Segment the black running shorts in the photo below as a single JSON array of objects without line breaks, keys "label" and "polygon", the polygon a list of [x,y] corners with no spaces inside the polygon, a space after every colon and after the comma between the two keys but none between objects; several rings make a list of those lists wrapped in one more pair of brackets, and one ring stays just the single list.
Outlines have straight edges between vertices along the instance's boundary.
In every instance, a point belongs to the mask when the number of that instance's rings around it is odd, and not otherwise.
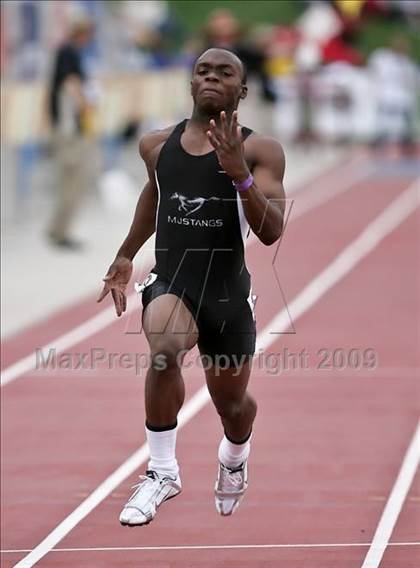
[{"label": "black running shorts", "polygon": [[214,361],[229,358],[231,366],[237,366],[239,362],[251,359],[255,351],[256,335],[256,323],[254,314],[255,298],[252,294],[246,299],[227,301],[210,301],[202,300],[201,303],[193,300],[186,294],[176,288],[168,281],[152,271],[141,285],[136,285],[136,290],[142,294],[143,311],[153,299],[161,295],[170,293],[180,298],[194,317],[199,332],[198,345],[201,356],[206,356]]}]

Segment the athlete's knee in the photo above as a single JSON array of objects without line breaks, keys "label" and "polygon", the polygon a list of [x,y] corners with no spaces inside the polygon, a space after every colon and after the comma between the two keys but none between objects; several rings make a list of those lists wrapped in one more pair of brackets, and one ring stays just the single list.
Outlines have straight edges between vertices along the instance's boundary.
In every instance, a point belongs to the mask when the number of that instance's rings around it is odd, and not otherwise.
[{"label": "athlete's knee", "polygon": [[151,365],[154,370],[157,371],[173,370],[180,366],[180,348],[178,342],[164,335],[151,341]]},{"label": "athlete's knee", "polygon": [[213,400],[217,411],[221,418],[233,421],[242,419],[241,418],[245,415],[249,416],[251,414],[255,417],[257,410],[257,405],[254,399],[246,394],[241,399],[228,399],[224,400],[218,397]]},{"label": "athlete's knee", "polygon": [[238,419],[242,416],[243,412],[243,405],[235,401],[228,401],[224,402],[217,402],[216,407],[218,413],[222,419],[234,420]]}]

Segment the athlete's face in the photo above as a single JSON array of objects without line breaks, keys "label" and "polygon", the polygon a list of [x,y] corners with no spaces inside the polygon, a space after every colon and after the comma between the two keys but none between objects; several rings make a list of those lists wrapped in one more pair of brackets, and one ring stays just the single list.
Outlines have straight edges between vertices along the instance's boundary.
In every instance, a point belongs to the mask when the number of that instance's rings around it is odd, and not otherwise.
[{"label": "athlete's face", "polygon": [[215,50],[210,50],[201,56],[198,60],[194,68],[191,84],[191,92],[195,105],[207,113],[218,113],[222,110],[232,110],[237,108],[240,99],[245,97],[247,93],[247,88],[243,83],[243,76],[244,72],[240,61],[232,54],[226,52]]}]

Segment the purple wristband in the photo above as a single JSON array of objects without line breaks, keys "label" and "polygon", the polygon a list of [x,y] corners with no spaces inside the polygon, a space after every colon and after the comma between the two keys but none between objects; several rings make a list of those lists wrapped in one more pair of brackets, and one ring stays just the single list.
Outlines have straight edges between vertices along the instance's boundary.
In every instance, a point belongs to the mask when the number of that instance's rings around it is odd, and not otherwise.
[{"label": "purple wristband", "polygon": [[252,185],[254,183],[254,179],[251,173],[250,173],[248,177],[243,181],[241,182],[237,182],[233,181],[233,184],[238,191],[245,191],[249,189]]}]

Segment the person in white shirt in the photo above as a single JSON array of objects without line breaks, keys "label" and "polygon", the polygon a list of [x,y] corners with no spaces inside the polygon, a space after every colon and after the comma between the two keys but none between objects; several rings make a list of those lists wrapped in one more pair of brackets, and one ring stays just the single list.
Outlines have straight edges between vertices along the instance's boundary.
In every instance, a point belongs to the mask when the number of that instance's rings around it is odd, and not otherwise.
[{"label": "person in white shirt", "polygon": [[391,143],[397,144],[403,147],[411,147],[414,141],[414,130],[417,99],[420,82],[419,68],[410,57],[410,46],[405,37],[399,35],[393,37],[388,48],[380,48],[374,51],[368,61],[374,84],[377,109],[377,118],[376,133],[374,141],[376,145]]}]

